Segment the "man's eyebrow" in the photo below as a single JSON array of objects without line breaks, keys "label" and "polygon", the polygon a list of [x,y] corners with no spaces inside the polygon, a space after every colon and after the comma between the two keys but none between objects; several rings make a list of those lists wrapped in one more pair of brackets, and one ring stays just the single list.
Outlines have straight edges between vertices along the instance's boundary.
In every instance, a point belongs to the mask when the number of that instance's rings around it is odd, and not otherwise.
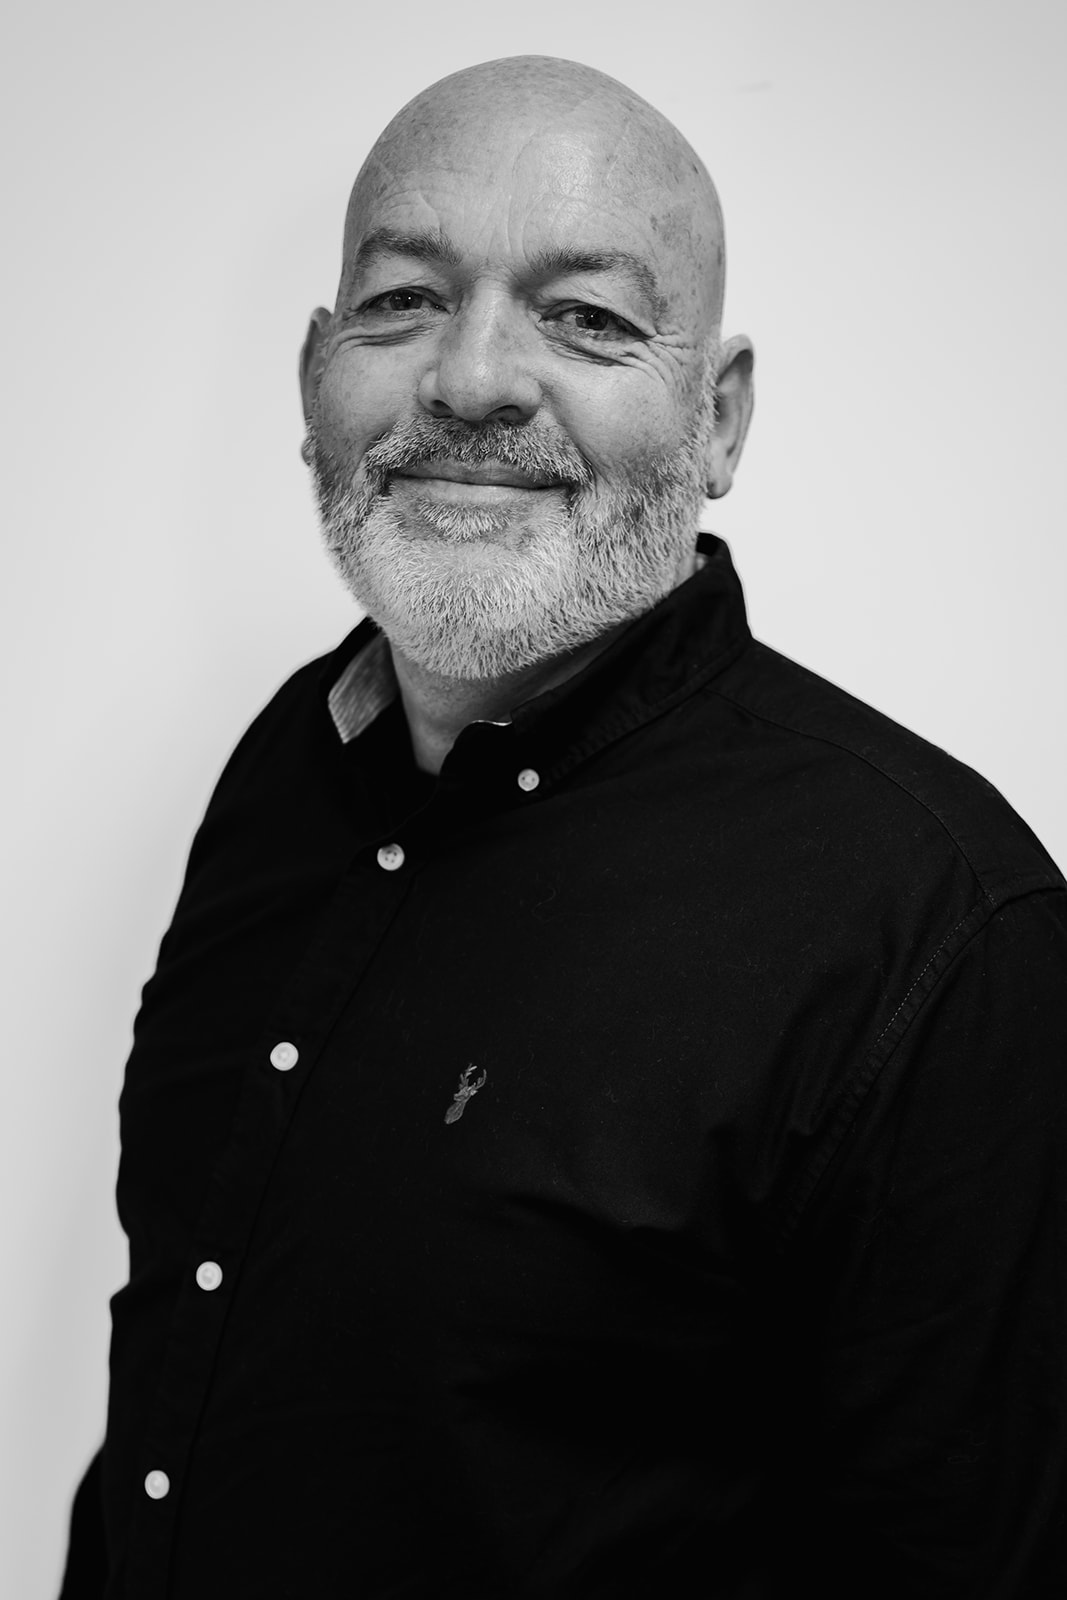
[{"label": "man's eyebrow", "polygon": [[[646,261],[633,253],[608,247],[575,247],[558,246],[536,252],[529,265],[534,276],[543,279],[572,275],[618,273],[627,278],[642,296],[653,313],[662,315],[667,306],[654,273]],[[446,233],[434,230],[403,231],[381,226],[367,234],[360,244],[353,261],[352,272],[354,278],[384,256],[400,256],[434,265],[458,266],[462,264],[462,253]]]},{"label": "man's eyebrow", "polygon": [[433,230],[399,231],[382,227],[371,231],[362,241],[356,253],[353,264],[353,276],[358,274],[383,256],[402,256],[432,264],[456,266],[462,261],[461,253],[445,233]]},{"label": "man's eyebrow", "polygon": [[655,314],[662,315],[666,308],[666,303],[654,273],[646,261],[630,252],[605,247],[571,248],[561,246],[538,252],[531,262],[534,273],[541,278],[551,278],[574,274],[618,273],[628,278]]}]

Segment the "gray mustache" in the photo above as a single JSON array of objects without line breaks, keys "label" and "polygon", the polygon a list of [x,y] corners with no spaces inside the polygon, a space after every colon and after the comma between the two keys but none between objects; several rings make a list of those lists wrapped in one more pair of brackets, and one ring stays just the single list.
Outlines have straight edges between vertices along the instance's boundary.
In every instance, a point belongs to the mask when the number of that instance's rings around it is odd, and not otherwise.
[{"label": "gray mustache", "polygon": [[370,483],[380,491],[389,473],[447,458],[464,466],[479,467],[496,462],[530,474],[544,474],[583,488],[593,482],[592,470],[570,441],[559,435],[524,425],[508,426],[495,423],[476,426],[452,420],[413,419],[386,432],[368,448],[362,464]]}]

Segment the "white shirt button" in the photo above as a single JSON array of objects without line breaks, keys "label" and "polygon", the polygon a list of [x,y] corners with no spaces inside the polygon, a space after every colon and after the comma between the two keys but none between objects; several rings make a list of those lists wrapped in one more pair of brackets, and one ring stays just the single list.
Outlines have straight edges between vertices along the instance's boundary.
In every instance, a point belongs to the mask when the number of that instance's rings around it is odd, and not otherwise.
[{"label": "white shirt button", "polygon": [[525,792],[531,792],[539,786],[541,780],[538,772],[530,768],[526,768],[519,772],[517,779],[518,786]]},{"label": "white shirt button", "polygon": [[290,1070],[296,1065],[299,1058],[299,1052],[296,1046],[288,1041],[279,1041],[270,1052],[270,1061],[273,1067],[280,1071],[286,1072]]},{"label": "white shirt button", "polygon": [[377,853],[377,859],[380,866],[387,871],[395,871],[403,865],[405,858],[404,852],[400,845],[393,843],[382,846]]},{"label": "white shirt button", "polygon": [[200,1264],[196,1272],[196,1281],[201,1289],[207,1291],[213,1291],[221,1284],[223,1276],[222,1270],[218,1263],[211,1261],[205,1261]]},{"label": "white shirt button", "polygon": [[158,1500],[163,1498],[169,1493],[170,1483],[168,1475],[160,1469],[154,1469],[148,1473],[144,1481],[144,1487],[147,1494],[151,1499]]}]

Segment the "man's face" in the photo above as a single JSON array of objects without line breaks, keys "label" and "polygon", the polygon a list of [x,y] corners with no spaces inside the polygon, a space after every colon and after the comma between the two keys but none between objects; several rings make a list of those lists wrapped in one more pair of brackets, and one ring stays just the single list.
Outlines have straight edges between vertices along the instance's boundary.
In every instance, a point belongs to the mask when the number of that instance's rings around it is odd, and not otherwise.
[{"label": "man's face", "polygon": [[676,583],[691,554],[714,424],[711,363],[717,352],[709,263],[626,139],[584,125],[539,127],[528,118],[511,124],[415,127],[373,161],[357,189],[346,230],[346,260],[337,306],[316,356],[308,436],[328,545],[354,592],[399,648],[426,667],[460,676],[493,677],[577,646],[652,605]]}]

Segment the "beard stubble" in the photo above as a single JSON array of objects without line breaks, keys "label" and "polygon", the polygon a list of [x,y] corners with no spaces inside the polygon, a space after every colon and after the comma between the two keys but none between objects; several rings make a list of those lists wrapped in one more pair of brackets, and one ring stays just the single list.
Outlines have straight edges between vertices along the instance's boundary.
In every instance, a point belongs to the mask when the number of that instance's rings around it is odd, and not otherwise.
[{"label": "beard stubble", "polygon": [[[689,566],[704,494],[708,448],[715,425],[714,390],[706,380],[690,424],[677,450],[632,467],[619,485],[600,487],[590,466],[566,436],[533,423],[510,425],[418,417],[400,422],[373,442],[356,472],[346,471],[328,454],[312,422],[305,443],[327,552],[351,593],[399,651],[425,671],[463,679],[496,679],[572,652],[650,609],[674,587]],[[388,491],[392,474],[444,458],[473,468],[496,462],[558,482],[561,488],[537,491],[525,518],[505,506],[463,507],[408,494],[403,510]]]}]

